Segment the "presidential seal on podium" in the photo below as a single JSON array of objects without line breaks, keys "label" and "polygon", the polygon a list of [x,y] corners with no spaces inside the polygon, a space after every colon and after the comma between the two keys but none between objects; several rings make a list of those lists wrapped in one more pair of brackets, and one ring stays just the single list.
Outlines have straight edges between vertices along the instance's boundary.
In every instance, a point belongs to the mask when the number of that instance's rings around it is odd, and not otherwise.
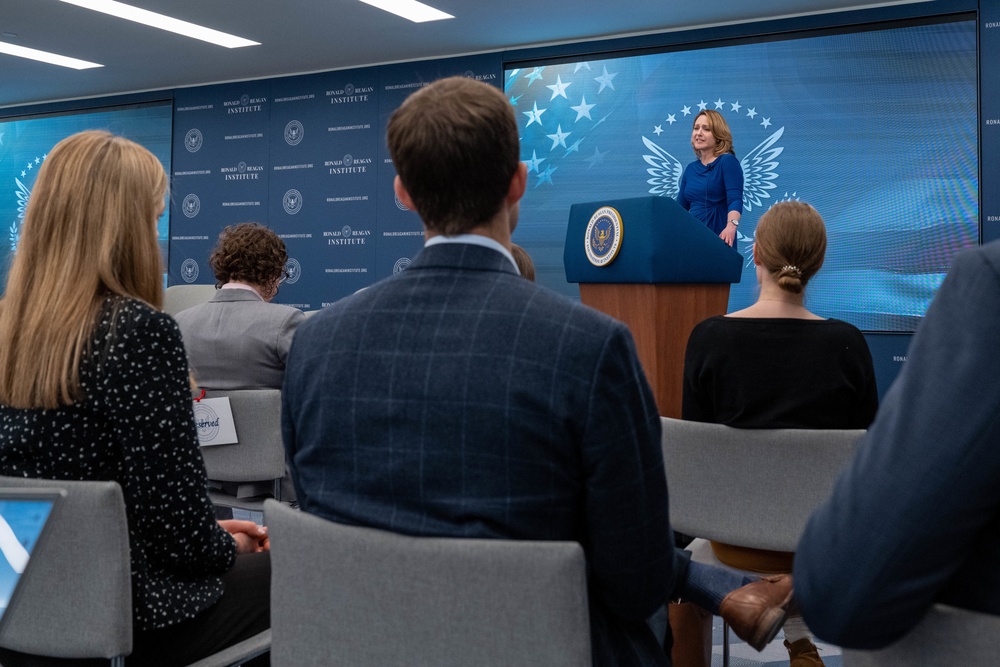
[{"label": "presidential seal on podium", "polygon": [[622,239],[622,219],[619,213],[614,207],[605,206],[596,210],[590,219],[585,232],[585,253],[591,264],[598,267],[606,266],[614,260],[620,250]]}]

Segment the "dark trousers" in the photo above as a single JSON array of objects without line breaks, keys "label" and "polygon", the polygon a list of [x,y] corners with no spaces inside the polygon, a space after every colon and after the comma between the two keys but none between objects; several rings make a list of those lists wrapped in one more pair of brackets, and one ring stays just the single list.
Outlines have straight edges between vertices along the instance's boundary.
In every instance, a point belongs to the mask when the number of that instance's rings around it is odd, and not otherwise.
[{"label": "dark trousers", "polygon": [[[270,553],[238,555],[235,566],[222,576],[225,592],[216,603],[193,618],[161,629],[135,632],[133,638],[133,651],[126,659],[127,667],[180,667],[197,661],[267,629],[270,625]],[[89,667],[106,666],[109,661],[91,659],[81,660],[52,658],[28,655],[0,649],[0,663],[5,667]],[[266,654],[243,664],[247,667],[267,667],[270,655]],[[58,632],[50,628],[39,632]]]}]

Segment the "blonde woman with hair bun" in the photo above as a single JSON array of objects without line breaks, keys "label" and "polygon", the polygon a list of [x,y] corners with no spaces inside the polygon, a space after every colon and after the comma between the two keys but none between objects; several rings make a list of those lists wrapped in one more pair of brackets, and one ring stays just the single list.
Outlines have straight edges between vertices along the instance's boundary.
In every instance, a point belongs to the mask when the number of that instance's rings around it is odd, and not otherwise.
[{"label": "blonde woman with hair bun", "polygon": [[[132,582],[133,650],[124,664],[148,666],[189,664],[269,627],[269,559],[266,531],[249,521],[216,522],[194,421],[187,364],[177,324],[162,312],[162,267],[155,225],[165,206],[168,178],[157,158],[135,142],[101,131],[87,131],[65,138],[49,152],[38,173],[0,307],[0,474],[25,478],[116,481],[121,487],[127,509]],[[51,659],[0,649],[3,666],[50,664]]]},{"label": "blonde woman with hair bun", "polygon": [[[689,337],[685,360],[682,411],[683,419],[750,428],[865,429],[874,419],[878,402],[872,359],[863,334],[850,323],[816,314],[805,307],[805,291],[810,280],[822,267],[827,244],[826,226],[815,208],[800,201],[776,203],[758,222],[753,255],[760,292],[757,301],[747,308],[700,322]],[[794,554],[750,549],[713,542],[714,553],[722,562],[741,569],[771,573],[790,573]],[[813,667],[823,664],[800,617],[792,616],[784,627],[792,667]]]}]

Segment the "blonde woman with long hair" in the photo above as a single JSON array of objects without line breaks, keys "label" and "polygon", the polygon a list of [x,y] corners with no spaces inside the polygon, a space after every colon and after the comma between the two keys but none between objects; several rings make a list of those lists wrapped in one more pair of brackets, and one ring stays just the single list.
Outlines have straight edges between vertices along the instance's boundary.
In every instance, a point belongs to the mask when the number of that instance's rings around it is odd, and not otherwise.
[{"label": "blonde woman with long hair", "polygon": [[[168,178],[158,160],[144,147],[106,132],[88,131],[64,139],[51,150],[40,170],[27,208],[20,243],[0,305],[0,474],[30,478],[116,481],[121,485],[127,507],[132,571],[134,650],[126,665],[174,665],[190,663],[268,627],[270,567],[266,532],[251,522],[216,522],[211,504],[195,427],[184,351],[176,323],[162,312],[162,271],[155,224],[164,209]],[[0,650],[3,665],[48,664],[50,660]]]}]

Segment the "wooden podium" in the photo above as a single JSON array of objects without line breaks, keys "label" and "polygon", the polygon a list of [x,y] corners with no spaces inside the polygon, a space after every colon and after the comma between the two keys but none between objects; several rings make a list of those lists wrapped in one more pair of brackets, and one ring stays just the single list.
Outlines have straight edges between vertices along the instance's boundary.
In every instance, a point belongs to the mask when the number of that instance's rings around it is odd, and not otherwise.
[{"label": "wooden podium", "polygon": [[[739,282],[742,271],[742,257],[672,199],[665,197],[636,198],[576,204],[571,209],[564,252],[567,281],[580,283],[581,302],[626,323],[634,337],[638,354],[662,415],[680,419],[684,357],[689,333],[697,323],[711,316],[725,314],[728,306],[730,283]],[[586,244],[595,241],[587,234],[592,216],[603,207],[614,208],[621,220],[618,252],[614,259],[602,266],[594,265],[588,257]]]}]

